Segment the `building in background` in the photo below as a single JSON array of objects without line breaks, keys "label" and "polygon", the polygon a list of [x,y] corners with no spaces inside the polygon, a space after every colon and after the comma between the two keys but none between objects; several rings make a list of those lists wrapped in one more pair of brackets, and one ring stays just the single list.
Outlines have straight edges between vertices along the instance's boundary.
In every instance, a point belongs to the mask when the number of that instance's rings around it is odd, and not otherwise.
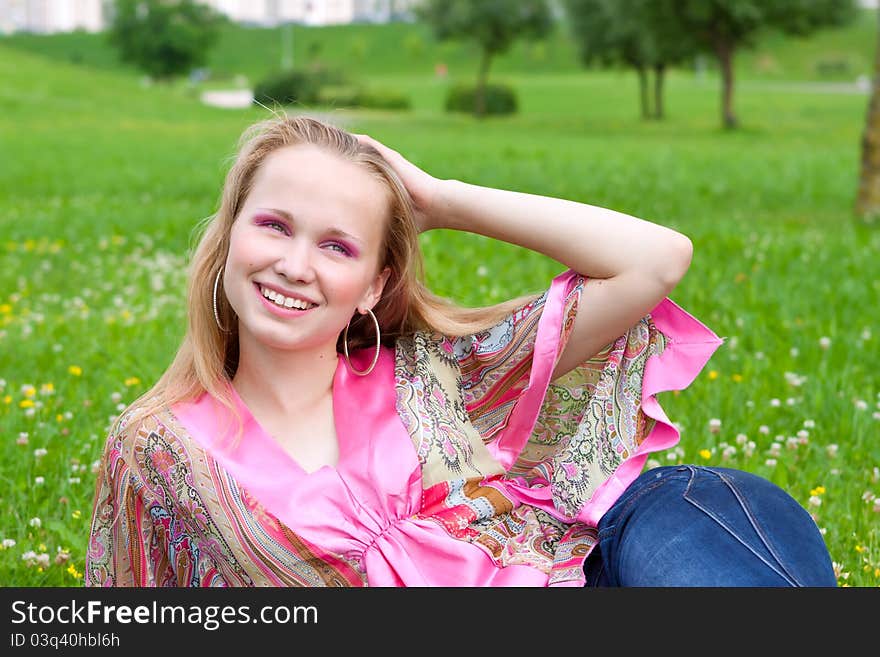
[{"label": "building in background", "polygon": [[[355,23],[359,22],[382,23],[413,20],[412,7],[422,0],[195,0],[212,7],[232,20],[242,24],[269,27],[290,22],[314,26]],[[0,0],[0,34],[19,32],[48,33],[73,31],[79,29],[94,32],[105,30],[113,11],[113,0]]]},{"label": "building in background", "polygon": [[101,31],[105,28],[106,0],[0,0],[0,34],[5,34],[22,31],[37,33],[67,32],[79,29],[93,32]]}]

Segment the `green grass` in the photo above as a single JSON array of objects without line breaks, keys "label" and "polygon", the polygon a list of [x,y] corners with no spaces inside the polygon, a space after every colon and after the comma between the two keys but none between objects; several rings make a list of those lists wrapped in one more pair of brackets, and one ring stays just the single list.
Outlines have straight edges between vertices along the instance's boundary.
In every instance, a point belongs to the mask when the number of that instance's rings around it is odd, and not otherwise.
[{"label": "green grass", "polygon": [[[438,177],[559,197],[609,207],[675,228],[691,238],[696,248],[690,271],[670,297],[728,340],[688,390],[659,397],[665,411],[682,429],[681,445],[656,457],[660,463],[694,462],[742,468],[781,483],[816,517],[845,585],[880,585],[880,519],[873,497],[879,495],[880,323],[879,227],[856,221],[851,212],[856,187],[866,96],[785,92],[744,86],[735,100],[744,128],[733,133],[719,130],[717,81],[680,73],[669,76],[667,121],[642,123],[638,118],[635,85],[630,75],[562,70],[551,74],[500,73],[521,93],[521,114],[482,121],[440,112],[444,83],[411,71],[373,77],[377,83],[409,91],[415,110],[404,113],[331,109],[332,119],[354,131],[372,134]],[[10,586],[78,585],[83,566],[94,481],[91,465],[98,458],[111,418],[158,377],[173,355],[184,328],[183,271],[194,225],[215,210],[225,170],[242,128],[265,115],[263,109],[223,110],[201,106],[182,88],[143,88],[136,75],[113,69],[91,70],[0,46],[0,345],[0,483],[0,538],[17,542],[0,553],[0,582]],[[544,256],[463,232],[435,231],[422,235],[430,287],[466,305],[478,305],[545,288],[562,267]],[[30,551],[49,554],[50,564],[43,569],[21,558]],[[60,547],[71,556],[63,565],[52,561]]]}]

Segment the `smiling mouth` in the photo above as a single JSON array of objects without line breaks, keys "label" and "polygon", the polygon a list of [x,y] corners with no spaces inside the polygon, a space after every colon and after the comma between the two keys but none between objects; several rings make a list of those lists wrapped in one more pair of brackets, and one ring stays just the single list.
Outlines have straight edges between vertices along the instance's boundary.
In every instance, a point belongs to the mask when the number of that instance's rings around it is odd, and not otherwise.
[{"label": "smiling mouth", "polygon": [[318,304],[309,303],[283,295],[262,285],[255,283],[258,292],[263,298],[274,306],[280,309],[306,311],[318,306]]}]

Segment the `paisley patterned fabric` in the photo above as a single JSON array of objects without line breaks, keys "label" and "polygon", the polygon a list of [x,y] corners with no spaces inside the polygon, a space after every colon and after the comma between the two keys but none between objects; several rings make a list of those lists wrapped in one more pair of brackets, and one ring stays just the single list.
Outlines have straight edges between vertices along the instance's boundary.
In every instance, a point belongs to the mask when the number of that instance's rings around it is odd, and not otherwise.
[{"label": "paisley patterned fabric", "polygon": [[[333,385],[334,417],[340,448],[339,464],[307,474],[258,424],[230,385],[244,424],[240,443],[228,442],[229,413],[208,394],[149,416],[135,426],[123,418],[107,441],[97,485],[84,582],[90,586],[574,586],[584,584],[583,563],[595,544],[597,521],[641,471],[648,453],[673,446],[680,436],[655,399],[657,392],[687,387],[723,340],[668,298],[600,352],[554,382],[548,379],[568,339],[586,279],[570,269],[556,277],[547,291],[485,332],[458,338],[423,332],[399,339],[394,349],[384,348],[372,374],[357,378],[340,357]],[[355,367],[361,370],[373,354],[368,350],[351,355]]]}]

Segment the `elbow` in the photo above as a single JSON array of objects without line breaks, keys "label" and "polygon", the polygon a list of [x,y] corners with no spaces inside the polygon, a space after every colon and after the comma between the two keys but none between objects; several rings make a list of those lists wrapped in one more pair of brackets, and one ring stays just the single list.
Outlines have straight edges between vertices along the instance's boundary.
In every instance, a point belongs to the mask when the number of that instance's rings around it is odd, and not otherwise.
[{"label": "elbow", "polygon": [[669,290],[674,288],[686,274],[691,264],[693,253],[693,245],[691,241],[687,236],[679,234],[673,244],[668,251],[668,255],[665,259],[664,265],[660,274],[662,279]]}]

